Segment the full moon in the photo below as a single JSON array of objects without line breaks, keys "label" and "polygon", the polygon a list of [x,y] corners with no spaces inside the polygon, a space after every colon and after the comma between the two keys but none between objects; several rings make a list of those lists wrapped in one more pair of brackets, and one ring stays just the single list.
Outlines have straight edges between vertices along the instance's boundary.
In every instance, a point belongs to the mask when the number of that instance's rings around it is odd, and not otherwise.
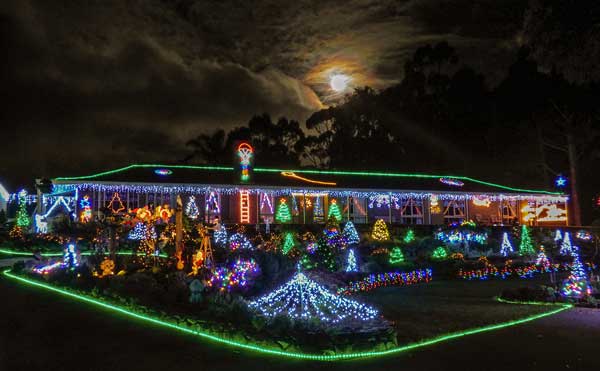
[{"label": "full moon", "polygon": [[341,92],[345,90],[347,87],[350,80],[350,77],[347,76],[342,74],[337,74],[330,77],[330,85],[331,89],[337,92]]}]

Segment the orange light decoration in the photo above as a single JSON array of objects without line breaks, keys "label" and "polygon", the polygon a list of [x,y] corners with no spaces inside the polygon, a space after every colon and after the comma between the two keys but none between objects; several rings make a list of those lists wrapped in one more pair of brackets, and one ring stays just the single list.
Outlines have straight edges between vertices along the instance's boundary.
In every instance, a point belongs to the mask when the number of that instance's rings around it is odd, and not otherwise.
[{"label": "orange light decoration", "polygon": [[474,197],[472,200],[473,205],[483,207],[490,207],[491,203],[491,200],[487,197],[483,196],[481,197]]},{"label": "orange light decoration", "polygon": [[249,192],[246,190],[240,190],[239,195],[240,193],[240,223],[250,223],[250,207]]},{"label": "orange light decoration", "polygon": [[125,207],[121,200],[118,192],[115,192],[107,208],[111,210],[114,214],[120,213],[121,211],[125,210]]},{"label": "orange light decoration", "polygon": [[143,221],[147,221],[151,218],[152,214],[148,207],[146,206],[143,207],[135,209],[136,217],[136,218],[141,220]]},{"label": "orange light decoration", "polygon": [[296,179],[301,180],[308,183],[322,185],[336,186],[338,184],[334,182],[328,182],[309,179],[298,175],[293,172],[288,172],[284,171],[280,173],[282,174],[281,175],[285,177],[290,177]]},{"label": "orange light decoration", "polygon": [[438,214],[441,212],[441,208],[439,205],[438,195],[432,194],[430,196],[430,212],[434,214]]},{"label": "orange light decoration", "polygon": [[173,212],[168,204],[163,205],[165,206],[160,206],[160,205],[155,208],[155,217],[162,219],[163,223],[168,223],[173,214]]}]

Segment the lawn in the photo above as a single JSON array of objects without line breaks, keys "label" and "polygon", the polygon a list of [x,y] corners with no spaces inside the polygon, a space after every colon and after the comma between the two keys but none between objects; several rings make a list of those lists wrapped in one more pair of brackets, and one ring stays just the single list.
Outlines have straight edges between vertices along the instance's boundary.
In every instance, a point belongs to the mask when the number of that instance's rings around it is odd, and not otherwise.
[{"label": "lawn", "polygon": [[512,320],[548,311],[548,307],[539,306],[504,304],[491,299],[504,289],[539,284],[548,284],[547,274],[528,280],[517,279],[476,281],[453,280],[449,281],[433,281],[427,284],[421,284],[405,287],[393,287],[381,288],[359,296],[362,300],[375,306],[381,310],[385,318],[394,321],[398,336],[398,343],[403,344],[448,333]]}]

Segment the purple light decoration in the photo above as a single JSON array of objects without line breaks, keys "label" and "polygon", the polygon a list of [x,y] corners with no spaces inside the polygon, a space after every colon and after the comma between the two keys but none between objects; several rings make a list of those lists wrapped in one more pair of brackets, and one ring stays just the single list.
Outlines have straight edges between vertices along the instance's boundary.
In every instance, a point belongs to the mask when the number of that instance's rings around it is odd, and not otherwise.
[{"label": "purple light decoration", "polygon": [[161,176],[167,176],[172,174],[173,172],[172,170],[168,169],[160,168],[162,169],[156,169],[155,168],[154,173]]},{"label": "purple light decoration", "polygon": [[441,177],[443,178],[439,178],[439,181],[444,184],[457,187],[461,187],[464,186],[464,182],[461,181],[456,179]]}]

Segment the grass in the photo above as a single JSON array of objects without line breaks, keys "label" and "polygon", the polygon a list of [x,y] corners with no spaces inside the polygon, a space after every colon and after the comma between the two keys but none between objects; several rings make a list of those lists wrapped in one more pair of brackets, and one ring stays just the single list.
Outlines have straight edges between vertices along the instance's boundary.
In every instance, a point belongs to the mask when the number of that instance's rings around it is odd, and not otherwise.
[{"label": "grass", "polygon": [[478,281],[437,281],[405,287],[393,287],[381,288],[359,296],[364,301],[380,309],[385,318],[393,321],[398,334],[398,344],[407,343],[462,330],[468,328],[479,327],[508,321],[545,312],[549,308],[527,305],[507,305],[491,299],[496,296],[504,289],[539,284],[549,284],[545,275],[528,280],[517,279]]}]

